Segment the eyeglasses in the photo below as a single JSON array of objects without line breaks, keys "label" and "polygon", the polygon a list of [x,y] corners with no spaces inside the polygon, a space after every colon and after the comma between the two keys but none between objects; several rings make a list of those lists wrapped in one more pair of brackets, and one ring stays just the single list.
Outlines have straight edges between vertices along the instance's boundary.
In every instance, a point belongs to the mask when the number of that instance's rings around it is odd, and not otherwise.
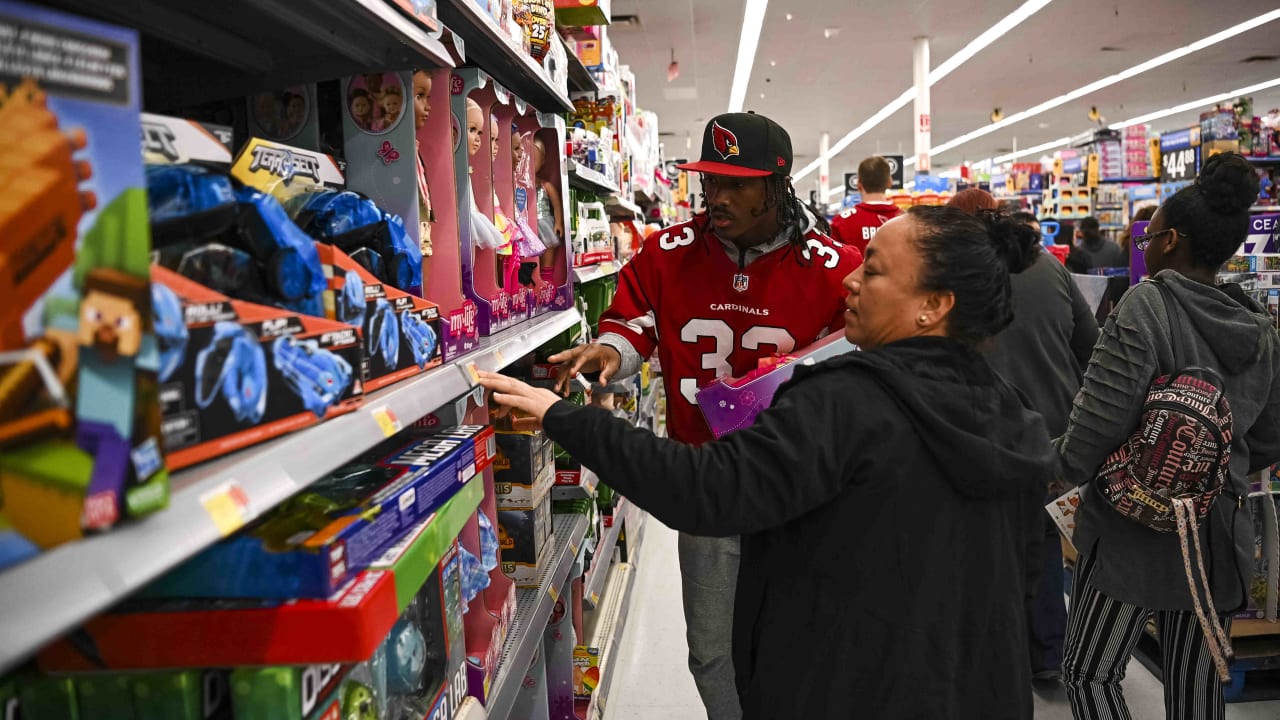
[{"label": "eyeglasses", "polygon": [[1133,242],[1136,249],[1142,252],[1146,250],[1152,241],[1161,236],[1171,232],[1177,233],[1181,238],[1191,238],[1187,234],[1179,232],[1174,228],[1167,228],[1163,230],[1137,236],[1133,238]]}]

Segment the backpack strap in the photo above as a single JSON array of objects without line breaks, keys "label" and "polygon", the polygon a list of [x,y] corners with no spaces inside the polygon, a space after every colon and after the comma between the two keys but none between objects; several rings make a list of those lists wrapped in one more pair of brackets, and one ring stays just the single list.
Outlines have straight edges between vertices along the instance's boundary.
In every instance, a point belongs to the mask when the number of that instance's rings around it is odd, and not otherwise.
[{"label": "backpack strap", "polygon": [[1175,372],[1182,369],[1182,355],[1180,351],[1180,339],[1175,320],[1176,311],[1174,309],[1176,302],[1172,292],[1164,281],[1154,277],[1153,282],[1161,292],[1169,328],[1171,346],[1174,358],[1174,366],[1170,371]]}]

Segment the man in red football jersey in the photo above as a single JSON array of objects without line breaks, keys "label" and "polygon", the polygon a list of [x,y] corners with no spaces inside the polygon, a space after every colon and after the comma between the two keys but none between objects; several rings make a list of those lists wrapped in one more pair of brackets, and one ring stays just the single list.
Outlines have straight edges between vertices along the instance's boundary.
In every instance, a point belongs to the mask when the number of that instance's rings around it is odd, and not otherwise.
[{"label": "man in red football jersey", "polygon": [[878,155],[863,159],[858,168],[857,183],[862,200],[855,207],[839,213],[831,223],[831,236],[839,242],[856,247],[860,252],[865,254],[866,248],[880,226],[901,213],[900,209],[887,199],[886,192],[892,183],[892,171],[887,161]]},{"label": "man in red football jersey", "polygon": [[[813,216],[796,197],[789,176],[793,158],[790,136],[773,121],[752,113],[733,113],[716,117],[706,126],[700,161],[680,167],[701,174],[707,212],[652,235],[632,261],[620,272],[616,297],[601,317],[599,342],[582,346],[550,359],[565,364],[560,375],[562,385],[579,372],[600,372],[600,383],[637,372],[644,360],[657,350],[668,395],[668,432],[672,438],[696,445],[713,437],[695,401],[697,390],[721,376],[739,376],[756,368],[761,358],[802,348],[843,325],[843,279],[861,264],[861,253],[825,236],[826,222]],[[737,538],[703,538],[681,534],[679,544],[690,666],[710,720],[733,720],[741,717],[731,658],[731,627],[739,557]]]}]

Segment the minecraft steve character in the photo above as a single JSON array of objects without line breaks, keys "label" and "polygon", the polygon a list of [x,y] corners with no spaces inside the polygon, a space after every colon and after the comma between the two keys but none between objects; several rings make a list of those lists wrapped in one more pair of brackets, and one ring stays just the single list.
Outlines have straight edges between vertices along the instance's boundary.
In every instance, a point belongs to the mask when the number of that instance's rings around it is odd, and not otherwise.
[{"label": "minecraft steve character", "polygon": [[84,524],[85,529],[110,527],[118,518],[123,491],[132,478],[131,441],[135,412],[135,382],[146,338],[144,320],[147,316],[149,281],[111,268],[98,268],[88,272],[84,281],[78,328],[79,362],[76,441],[80,448],[94,457],[94,465],[85,503]]}]

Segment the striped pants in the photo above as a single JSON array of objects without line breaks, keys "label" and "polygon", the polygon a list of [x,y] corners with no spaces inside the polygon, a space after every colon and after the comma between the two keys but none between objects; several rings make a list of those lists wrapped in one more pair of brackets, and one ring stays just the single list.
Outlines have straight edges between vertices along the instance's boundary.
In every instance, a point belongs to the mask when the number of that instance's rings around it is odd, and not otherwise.
[{"label": "striped pants", "polygon": [[[1130,720],[1121,685],[1129,659],[1150,616],[1154,614],[1161,646],[1166,716],[1169,720],[1225,720],[1225,709],[1222,688],[1215,673],[1202,631],[1192,611],[1152,611],[1112,599],[1092,586],[1093,558],[1081,555],[1073,585],[1063,664],[1063,677],[1075,720]],[[1229,632],[1229,616],[1222,615],[1223,626]]]}]

